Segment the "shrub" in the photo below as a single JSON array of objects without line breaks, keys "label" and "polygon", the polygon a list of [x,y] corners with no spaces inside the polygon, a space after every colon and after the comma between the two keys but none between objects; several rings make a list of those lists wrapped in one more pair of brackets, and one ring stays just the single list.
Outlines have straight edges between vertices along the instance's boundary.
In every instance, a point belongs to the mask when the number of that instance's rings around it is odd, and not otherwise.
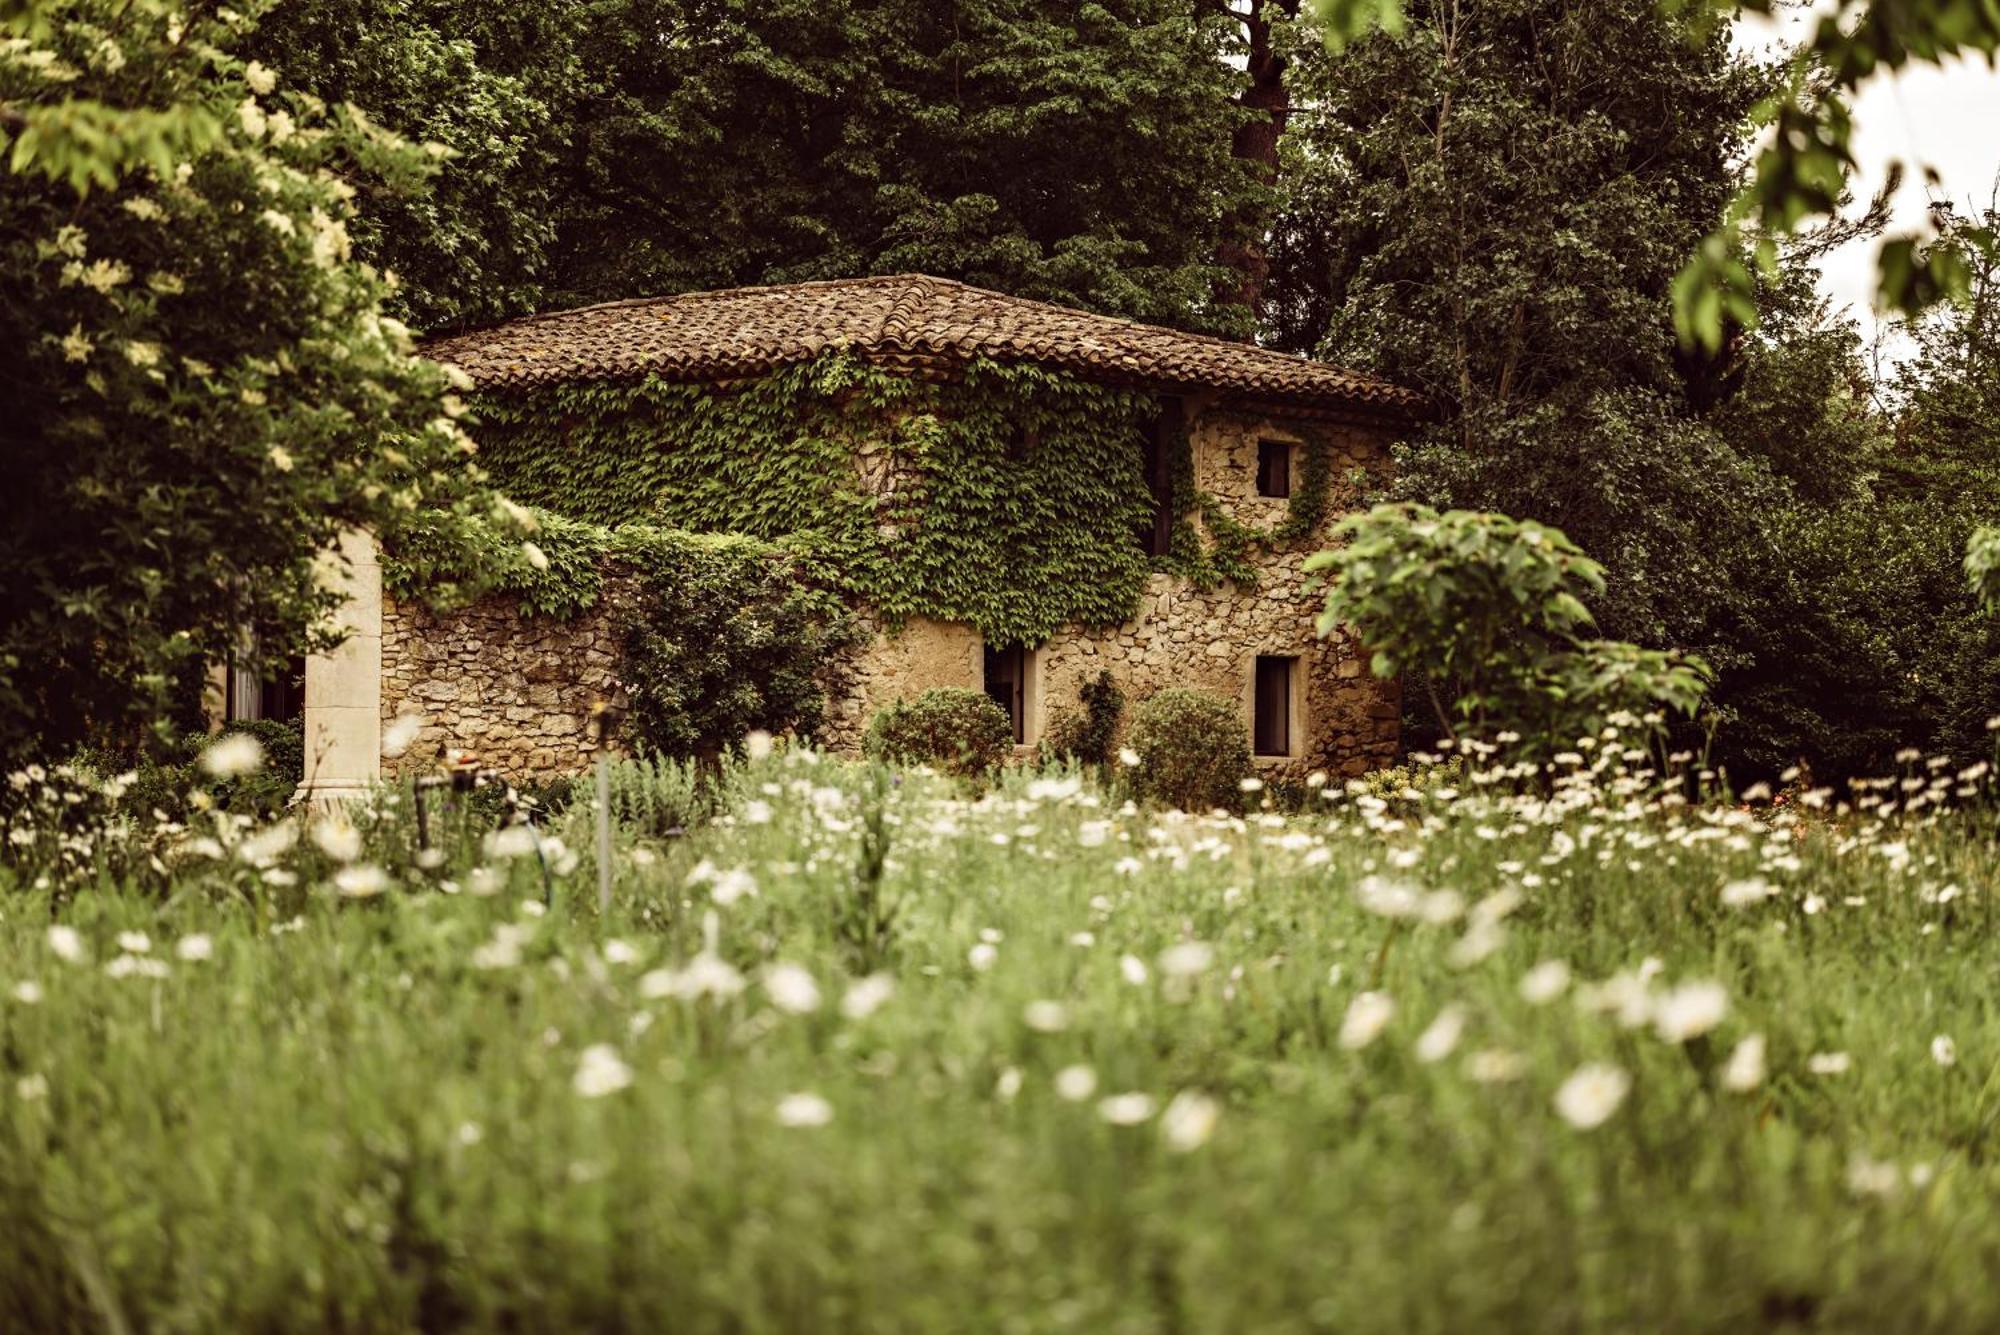
[{"label": "shrub", "polygon": [[641,752],[712,763],[754,730],[812,736],[823,720],[829,690],[835,690],[862,636],[854,617],[838,595],[810,581],[798,555],[782,547],[737,535],[708,535],[632,526],[612,535],[609,555],[633,568],[640,577],[640,598],[625,638],[625,660],[620,670],[632,697],[635,742]]},{"label": "shrub", "polygon": [[[303,735],[300,721],[259,720],[230,722],[216,733],[198,732],[181,735],[150,754],[89,748],[77,752],[75,760],[85,774],[100,782],[128,772],[135,777],[124,789],[121,805],[127,811],[142,813],[158,810],[179,821],[190,816],[189,793],[202,789],[216,808],[248,815],[271,816],[283,810],[289,803],[303,776]],[[256,737],[263,751],[262,764],[253,772],[219,780],[203,771],[199,763],[202,754],[225,738],[239,732]]]},{"label": "shrub", "polygon": [[1158,692],[1138,705],[1129,741],[1140,760],[1132,775],[1139,797],[1189,811],[1238,808],[1243,798],[1239,784],[1251,771],[1247,729],[1234,702],[1192,689],[1172,688]]},{"label": "shrub", "polygon": [[1101,768],[1108,766],[1124,703],[1123,693],[1108,670],[1078,688],[1082,711],[1066,710],[1052,721],[1045,749],[1048,757]]},{"label": "shrub", "polygon": [[891,762],[933,765],[946,772],[966,777],[982,777],[1000,766],[1012,751],[1012,727],[1006,714],[994,700],[980,692],[962,688],[932,688],[910,701],[898,700],[873,716],[864,745],[868,756]]},{"label": "shrub", "polygon": [[1644,649],[1622,642],[1579,638],[1594,621],[1582,598],[1605,590],[1603,570],[1557,529],[1504,515],[1387,504],[1344,520],[1334,529],[1345,545],[1307,559],[1306,571],[1331,578],[1318,628],[1322,636],[1348,625],[1372,651],[1372,671],[1379,677],[1400,676],[1422,689],[1445,736],[1457,738],[1456,720],[1477,737],[1514,732],[1532,747],[1566,744],[1615,713],[1646,714],[1658,706],[1692,715],[1706,693],[1710,669],[1695,655]]}]

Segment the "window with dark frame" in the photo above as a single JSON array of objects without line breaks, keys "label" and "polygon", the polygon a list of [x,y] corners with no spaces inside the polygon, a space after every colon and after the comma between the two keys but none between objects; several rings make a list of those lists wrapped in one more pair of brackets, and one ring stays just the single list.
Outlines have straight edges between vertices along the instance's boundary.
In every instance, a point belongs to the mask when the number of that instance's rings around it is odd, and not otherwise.
[{"label": "window with dark frame", "polygon": [[1025,711],[1028,651],[1020,646],[999,648],[989,645],[984,650],[984,690],[1008,715],[1015,745],[1025,744]]},{"label": "window with dark frame", "polygon": [[1257,486],[1259,494],[1266,497],[1285,498],[1291,495],[1291,464],[1293,445],[1288,440],[1260,439],[1258,446]]},{"label": "window with dark frame", "polygon": [[1253,692],[1253,737],[1255,754],[1262,756],[1288,756],[1292,754],[1293,708],[1293,690],[1297,659],[1289,656],[1258,656],[1255,661]]},{"label": "window with dark frame", "polygon": [[267,681],[260,678],[255,668],[232,660],[227,669],[223,719],[230,722],[264,720],[289,721],[303,716],[305,660],[300,656],[291,659],[280,677]]}]

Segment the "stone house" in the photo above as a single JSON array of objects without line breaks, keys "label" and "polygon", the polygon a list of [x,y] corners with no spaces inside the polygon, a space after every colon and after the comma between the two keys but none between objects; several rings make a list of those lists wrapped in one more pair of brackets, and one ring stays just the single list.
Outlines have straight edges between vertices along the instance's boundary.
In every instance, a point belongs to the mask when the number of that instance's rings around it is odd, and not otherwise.
[{"label": "stone house", "polygon": [[[1239,702],[1260,771],[1282,778],[1363,773],[1392,759],[1398,742],[1398,687],[1369,676],[1366,655],[1349,634],[1315,635],[1318,596],[1307,590],[1301,564],[1358,499],[1358,486],[1387,468],[1387,445],[1420,408],[1409,392],[1367,375],[1257,347],[1048,305],[922,275],[893,276],[683,294],[540,315],[431,342],[425,353],[464,371],[480,397],[498,402],[552,387],[653,381],[718,388],[746,384],[835,351],[898,377],[951,383],[976,363],[1033,368],[1142,396],[1158,410],[1125,457],[1154,514],[1130,539],[1150,560],[1122,623],[1061,625],[1034,644],[991,644],[968,622],[917,615],[891,627],[860,608],[874,632],[821,736],[832,750],[856,750],[871,714],[894,699],[941,685],[988,691],[1009,713],[1022,754],[1031,753],[1057,711],[1074,706],[1081,686],[1108,669],[1132,703],[1164,687],[1196,687]],[[542,780],[588,764],[584,720],[592,700],[617,694],[619,589],[614,579],[600,605],[568,622],[528,615],[504,597],[443,614],[384,593],[378,556],[366,535],[350,535],[328,574],[347,583],[346,644],[305,664],[307,787],[321,797],[367,784],[383,773],[383,730],[404,715],[422,726],[411,756],[459,746],[508,774]],[[1263,535],[1239,544],[1238,578],[1199,580],[1177,572],[1167,558],[1177,521],[1208,541],[1222,531]],[[1320,494],[1305,530],[1278,537],[1311,463]],[[897,484],[863,444],[848,482],[880,495]],[[1174,493],[1191,485],[1202,506]],[[561,510],[560,482],[545,504]]]}]

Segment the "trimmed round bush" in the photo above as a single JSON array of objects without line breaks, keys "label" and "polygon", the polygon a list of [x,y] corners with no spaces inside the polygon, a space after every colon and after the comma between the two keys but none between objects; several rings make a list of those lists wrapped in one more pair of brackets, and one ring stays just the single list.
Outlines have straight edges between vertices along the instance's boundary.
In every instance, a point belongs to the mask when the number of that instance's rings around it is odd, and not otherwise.
[{"label": "trimmed round bush", "polygon": [[1243,798],[1239,783],[1252,772],[1247,731],[1236,703],[1195,689],[1171,688],[1157,693],[1137,705],[1128,742],[1141,759],[1132,776],[1140,798],[1192,812],[1238,808]]},{"label": "trimmed round bush", "polygon": [[1000,705],[982,692],[950,687],[928,689],[910,701],[899,699],[872,718],[864,745],[869,757],[896,763],[932,765],[948,773],[968,777],[981,777],[1002,765],[1013,749],[1012,723]]}]

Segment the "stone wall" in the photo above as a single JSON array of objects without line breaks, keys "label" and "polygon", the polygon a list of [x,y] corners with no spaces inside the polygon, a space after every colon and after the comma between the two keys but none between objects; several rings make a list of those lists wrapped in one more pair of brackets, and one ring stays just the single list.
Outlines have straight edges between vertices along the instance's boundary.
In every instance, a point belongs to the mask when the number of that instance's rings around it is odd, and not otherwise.
[{"label": "stone wall", "polygon": [[1254,661],[1260,655],[1296,656],[1303,679],[1295,691],[1291,751],[1286,757],[1258,757],[1261,774],[1297,780],[1317,769],[1348,777],[1390,763],[1397,749],[1400,706],[1395,682],[1378,682],[1367,673],[1366,655],[1350,634],[1320,640],[1313,629],[1322,599],[1305,588],[1304,560],[1329,542],[1330,527],[1360,503],[1351,478],[1357,468],[1378,476],[1387,466],[1386,443],[1380,433],[1361,428],[1212,410],[1195,419],[1190,430],[1196,486],[1215,496],[1230,519],[1265,529],[1284,521],[1289,502],[1257,493],[1257,465],[1260,440],[1323,441],[1329,450],[1332,476],[1326,514],[1318,533],[1253,559],[1260,578],[1253,588],[1226,583],[1207,593],[1162,575],[1153,576],[1137,617],[1114,630],[1065,629],[1038,654],[1044,724],[1055,710],[1076,708],[1079,688],[1107,668],[1123,687],[1129,704],[1167,687],[1195,687],[1239,702],[1246,728],[1251,725]]},{"label": "stone wall", "polygon": [[[1240,702],[1247,728],[1251,722],[1254,659],[1261,654],[1296,656],[1300,666],[1291,755],[1258,758],[1260,773],[1296,779],[1318,769],[1346,777],[1391,762],[1397,749],[1399,706],[1396,685],[1369,677],[1364,653],[1349,635],[1320,640],[1313,631],[1320,598],[1304,589],[1303,560],[1327,542],[1326,528],[1360,501],[1348,478],[1356,468],[1377,472],[1388,464],[1384,439],[1368,428],[1213,410],[1195,416],[1190,431],[1196,482],[1238,522],[1266,528],[1285,519],[1289,503],[1257,494],[1258,441],[1324,439],[1332,453],[1332,489],[1323,531],[1284,549],[1254,556],[1260,579],[1253,588],[1229,584],[1204,592],[1173,576],[1153,575],[1134,619],[1111,628],[1066,627],[1034,651],[1027,695],[1028,750],[1060,710],[1076,708],[1079,688],[1106,669],[1122,684],[1129,706],[1163,687],[1195,687]],[[598,606],[571,622],[519,615],[518,600],[500,597],[445,616],[415,606],[384,603],[380,716],[386,726],[401,713],[420,716],[424,726],[395,767],[429,764],[446,748],[470,750],[485,764],[521,778],[547,779],[588,766],[585,720],[595,699],[622,701],[616,675],[622,651],[618,626],[632,588],[614,576]],[[850,691],[830,703],[823,741],[834,751],[858,751],[869,717],[892,701],[935,686],[982,687],[982,640],[971,626],[919,619],[892,635],[878,631],[855,665]]]},{"label": "stone wall", "polygon": [[402,756],[386,759],[385,768],[396,771],[432,766],[447,750],[469,751],[483,765],[517,778],[543,781],[587,768],[591,758],[586,723],[593,703],[601,699],[621,706],[625,701],[616,674],[622,654],[621,617],[632,596],[630,585],[613,576],[596,606],[570,621],[522,615],[518,598],[497,596],[456,612],[436,613],[418,604],[385,600],[382,623],[381,717],[386,731],[399,716],[413,716],[423,724]]},{"label": "stone wall", "polygon": [[[1205,592],[1166,574],[1151,575],[1137,616],[1116,628],[1066,627],[1034,652],[1025,729],[1031,748],[1060,710],[1077,708],[1079,687],[1107,669],[1124,689],[1129,705],[1162,688],[1190,686],[1239,701],[1249,727],[1254,659],[1263,654],[1297,656],[1304,679],[1297,694],[1292,755],[1258,758],[1259,771],[1272,777],[1301,778],[1315,769],[1350,777],[1391,762],[1397,752],[1400,706],[1396,683],[1376,681],[1367,672],[1367,656],[1348,634],[1321,641],[1313,630],[1321,598],[1305,590],[1304,559],[1327,544],[1332,524],[1360,503],[1350,478],[1356,468],[1377,474],[1387,467],[1386,443],[1380,431],[1213,409],[1194,418],[1190,430],[1196,486],[1213,495],[1236,522],[1267,528],[1287,518],[1288,501],[1259,495],[1256,476],[1259,440],[1324,441],[1331,452],[1332,487],[1322,531],[1284,549],[1254,556],[1260,579],[1254,588],[1227,583]],[[831,709],[826,741],[837,749],[856,749],[871,715],[892,701],[935,686],[982,687],[981,640],[970,626],[919,619],[893,635],[879,635],[859,665],[852,691]]]}]

